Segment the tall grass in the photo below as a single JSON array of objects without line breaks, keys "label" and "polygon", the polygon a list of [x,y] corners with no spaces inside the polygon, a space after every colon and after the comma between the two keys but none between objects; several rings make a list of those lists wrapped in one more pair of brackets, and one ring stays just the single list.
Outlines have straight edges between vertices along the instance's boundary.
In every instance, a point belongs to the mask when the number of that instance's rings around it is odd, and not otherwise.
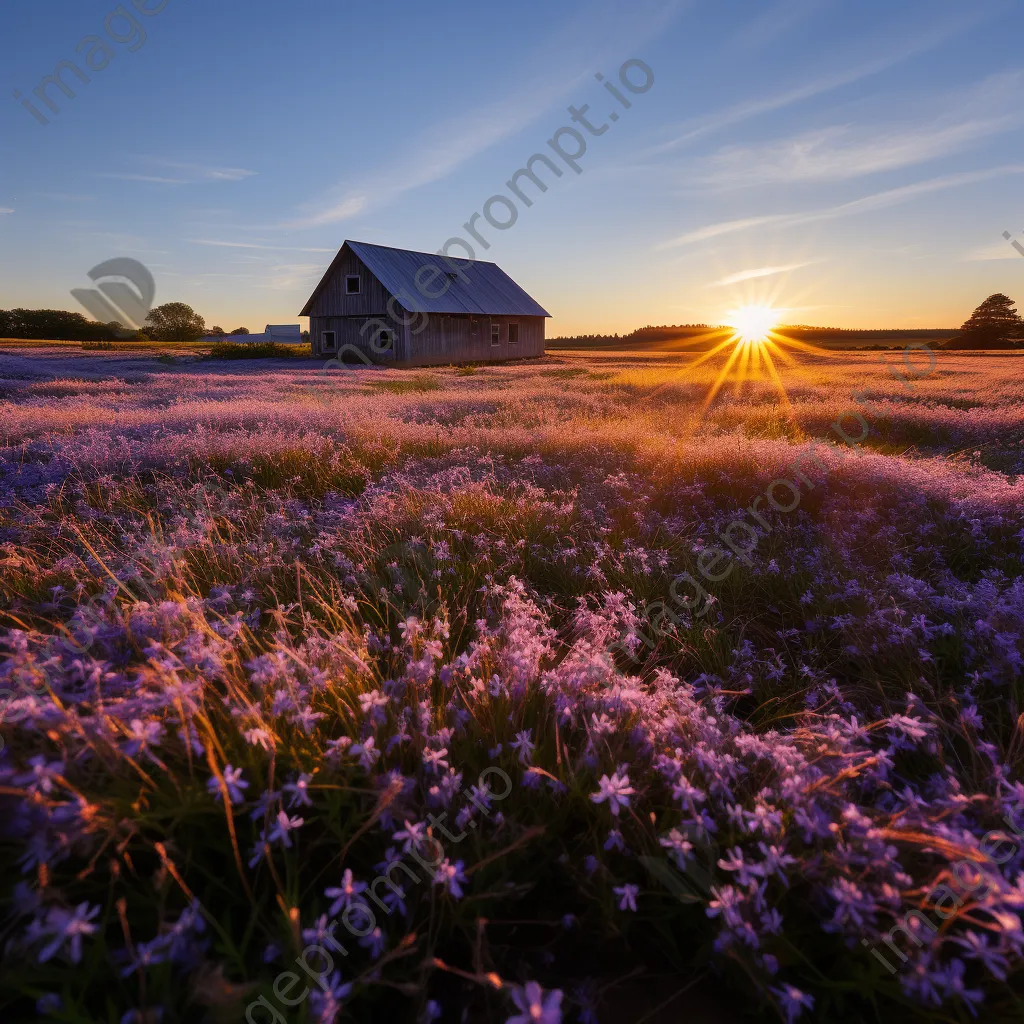
[{"label": "tall grass", "polygon": [[[748,1014],[803,1021],[1018,1019],[1021,1013],[1022,891],[1024,618],[1021,385],[996,364],[941,356],[939,374],[908,399],[863,356],[791,372],[788,408],[765,385],[729,386],[704,419],[694,415],[708,377],[659,360],[490,367],[486,374],[355,370],[326,379],[303,363],[268,372],[190,363],[170,372],[104,377],[105,353],[86,365],[72,352],[61,381],[0,366],[0,624],[3,628],[0,856],[6,948],[0,979],[3,1019],[90,1021],[363,1020],[606,1020],[628,990],[632,1023],[693,983],[717,1020]],[[882,391],[863,451],[826,454],[793,513],[761,508],[771,528],[719,584],[703,618],[673,601],[673,580],[701,577],[702,554],[845,408],[852,386]],[[364,890],[389,867],[402,892]],[[659,601],[674,615],[651,622]]]}]

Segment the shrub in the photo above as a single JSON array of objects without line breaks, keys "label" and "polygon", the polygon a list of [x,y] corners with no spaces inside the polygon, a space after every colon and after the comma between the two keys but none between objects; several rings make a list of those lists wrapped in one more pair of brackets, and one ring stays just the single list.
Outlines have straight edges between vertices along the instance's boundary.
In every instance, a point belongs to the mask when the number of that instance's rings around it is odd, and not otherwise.
[{"label": "shrub", "polygon": [[230,360],[268,358],[292,358],[309,355],[309,350],[296,346],[281,345],[271,342],[248,342],[244,343],[215,343],[210,350],[209,358]]},{"label": "shrub", "polygon": [[401,378],[370,382],[368,385],[371,389],[392,394],[402,394],[437,391],[442,388],[441,382],[435,375],[427,373],[420,373]]}]

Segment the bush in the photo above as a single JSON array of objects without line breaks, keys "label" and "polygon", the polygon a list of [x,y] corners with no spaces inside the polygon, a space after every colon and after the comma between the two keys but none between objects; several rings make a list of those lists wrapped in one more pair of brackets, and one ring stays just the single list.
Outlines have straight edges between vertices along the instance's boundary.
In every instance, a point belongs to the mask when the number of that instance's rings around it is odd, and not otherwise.
[{"label": "bush", "polygon": [[209,358],[229,360],[263,358],[294,358],[309,355],[309,351],[296,346],[283,345],[270,342],[249,342],[247,343],[215,343],[210,350]]},{"label": "bush", "polygon": [[429,373],[420,373],[397,379],[370,382],[367,386],[374,390],[394,394],[404,394],[435,391],[442,389],[442,383],[438,377]]}]

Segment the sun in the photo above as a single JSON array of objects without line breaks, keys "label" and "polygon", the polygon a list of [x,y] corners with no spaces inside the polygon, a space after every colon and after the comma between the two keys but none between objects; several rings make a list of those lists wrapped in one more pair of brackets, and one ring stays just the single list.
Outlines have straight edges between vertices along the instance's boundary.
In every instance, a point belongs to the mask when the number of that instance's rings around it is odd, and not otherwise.
[{"label": "sun", "polygon": [[779,322],[777,311],[770,307],[758,305],[745,305],[731,312],[726,319],[726,324],[734,329],[735,333],[734,337],[737,342],[746,345],[761,345],[767,341]]},{"label": "sun", "polygon": [[[802,352],[809,355],[828,356],[828,351],[792,337],[783,325],[791,307],[780,308],[767,302],[752,301],[735,307],[724,317],[721,327],[707,329],[707,333],[691,339],[690,344],[701,343],[707,348],[698,357],[679,368],[677,373],[693,373],[711,360],[722,359],[722,364],[701,405],[695,409],[692,418],[694,425],[701,421],[723,388],[731,383],[735,396],[741,395],[748,386],[759,387],[763,382],[774,388],[779,402],[789,417],[793,414],[783,378],[784,374],[797,373],[799,369],[794,353]],[[664,380],[647,397],[652,397],[669,384],[671,380]]]}]

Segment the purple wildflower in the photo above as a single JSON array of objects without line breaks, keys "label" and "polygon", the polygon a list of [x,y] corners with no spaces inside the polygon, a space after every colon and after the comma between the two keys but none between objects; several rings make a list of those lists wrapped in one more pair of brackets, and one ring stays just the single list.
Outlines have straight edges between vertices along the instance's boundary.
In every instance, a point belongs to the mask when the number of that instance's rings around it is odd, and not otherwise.
[{"label": "purple wildflower", "polygon": [[610,810],[613,816],[618,816],[620,808],[629,806],[629,796],[635,793],[634,788],[630,786],[628,773],[621,776],[616,773],[610,777],[604,774],[599,782],[599,791],[589,798],[596,803],[602,803],[608,801]]},{"label": "purple wildflower", "polygon": [[560,1007],[563,996],[562,990],[554,990],[546,995],[538,982],[530,981],[523,986],[513,986],[510,995],[520,1013],[507,1019],[506,1024],[561,1024],[562,1016]]}]

